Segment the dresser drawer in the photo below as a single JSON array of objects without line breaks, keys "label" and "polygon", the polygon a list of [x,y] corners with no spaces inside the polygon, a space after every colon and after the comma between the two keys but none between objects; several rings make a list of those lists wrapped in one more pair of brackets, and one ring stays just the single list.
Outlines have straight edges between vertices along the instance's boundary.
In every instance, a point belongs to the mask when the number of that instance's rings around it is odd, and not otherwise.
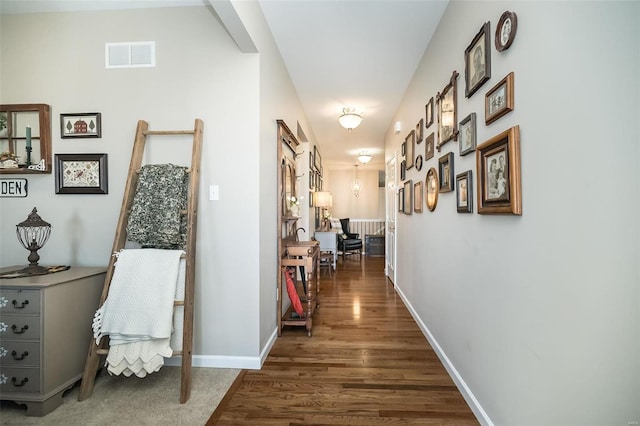
[{"label": "dresser drawer", "polygon": [[19,366],[39,366],[40,362],[40,342],[25,342],[18,340],[9,340],[5,339],[0,342],[0,367]]},{"label": "dresser drawer", "polygon": [[40,392],[40,371],[38,367],[30,368],[8,367],[0,367],[0,394],[19,393],[17,392],[24,393],[30,392],[36,393]]},{"label": "dresser drawer", "polygon": [[35,290],[3,289],[0,292],[0,317],[10,313],[31,314],[36,314],[40,312],[40,292]]},{"label": "dresser drawer", "polygon": [[40,339],[40,316],[12,315],[2,315],[0,318],[0,341],[4,342],[8,339],[16,340]]}]

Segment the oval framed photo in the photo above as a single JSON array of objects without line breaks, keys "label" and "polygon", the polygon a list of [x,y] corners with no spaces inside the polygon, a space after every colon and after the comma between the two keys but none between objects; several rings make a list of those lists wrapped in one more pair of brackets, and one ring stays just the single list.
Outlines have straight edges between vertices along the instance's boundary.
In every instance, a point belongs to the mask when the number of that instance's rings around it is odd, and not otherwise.
[{"label": "oval framed photo", "polygon": [[495,47],[497,51],[503,51],[509,48],[513,42],[517,31],[517,15],[513,12],[505,11],[501,16],[496,27],[495,38]]},{"label": "oval framed photo", "polygon": [[438,173],[436,169],[433,167],[428,170],[425,181],[426,201],[427,208],[431,211],[434,211],[437,205],[439,190],[439,184]]}]

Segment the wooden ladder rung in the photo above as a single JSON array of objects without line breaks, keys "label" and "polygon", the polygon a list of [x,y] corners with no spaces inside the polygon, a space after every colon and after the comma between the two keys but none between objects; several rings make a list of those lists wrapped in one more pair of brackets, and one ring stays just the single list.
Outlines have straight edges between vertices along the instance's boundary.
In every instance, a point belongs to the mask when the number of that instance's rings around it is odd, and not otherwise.
[{"label": "wooden ladder rung", "polygon": [[184,306],[184,301],[182,300],[175,300],[174,302],[174,306]]},{"label": "wooden ladder rung", "polygon": [[146,130],[148,131],[143,132],[145,136],[148,135],[190,135],[195,133],[194,130],[185,130],[163,131],[152,131]]}]

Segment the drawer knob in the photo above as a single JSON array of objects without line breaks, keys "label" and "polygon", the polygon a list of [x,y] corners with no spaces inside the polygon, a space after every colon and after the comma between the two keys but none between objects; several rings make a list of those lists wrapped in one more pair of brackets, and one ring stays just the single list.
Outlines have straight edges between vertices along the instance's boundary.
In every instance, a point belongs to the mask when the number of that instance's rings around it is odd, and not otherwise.
[{"label": "drawer knob", "polygon": [[21,380],[20,383],[17,383],[17,379],[16,377],[12,377],[12,382],[13,386],[18,387],[24,386],[28,381],[28,378],[26,377]]},{"label": "drawer knob", "polygon": [[16,306],[18,305],[18,302],[14,299],[12,302],[13,305],[15,309],[23,309],[29,304],[29,300],[26,300],[22,302],[20,306]]},{"label": "drawer knob", "polygon": [[14,360],[21,360],[25,359],[25,357],[29,355],[29,353],[28,351],[24,351],[22,354],[18,356],[16,351],[14,349],[11,354]]},{"label": "drawer knob", "polygon": [[15,324],[11,326],[13,333],[18,334],[23,334],[27,329],[28,331],[29,327],[28,325],[24,325],[18,332],[18,328]]}]

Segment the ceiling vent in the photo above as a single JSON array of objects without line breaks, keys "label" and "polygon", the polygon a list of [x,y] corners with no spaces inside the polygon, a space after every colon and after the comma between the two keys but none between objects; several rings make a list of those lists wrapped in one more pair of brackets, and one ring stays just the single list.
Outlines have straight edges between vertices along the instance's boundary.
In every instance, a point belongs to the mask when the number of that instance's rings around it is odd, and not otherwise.
[{"label": "ceiling vent", "polygon": [[156,63],[156,55],[155,42],[151,41],[147,42],[132,42],[110,43],[105,43],[105,68],[128,68],[155,67]]}]

